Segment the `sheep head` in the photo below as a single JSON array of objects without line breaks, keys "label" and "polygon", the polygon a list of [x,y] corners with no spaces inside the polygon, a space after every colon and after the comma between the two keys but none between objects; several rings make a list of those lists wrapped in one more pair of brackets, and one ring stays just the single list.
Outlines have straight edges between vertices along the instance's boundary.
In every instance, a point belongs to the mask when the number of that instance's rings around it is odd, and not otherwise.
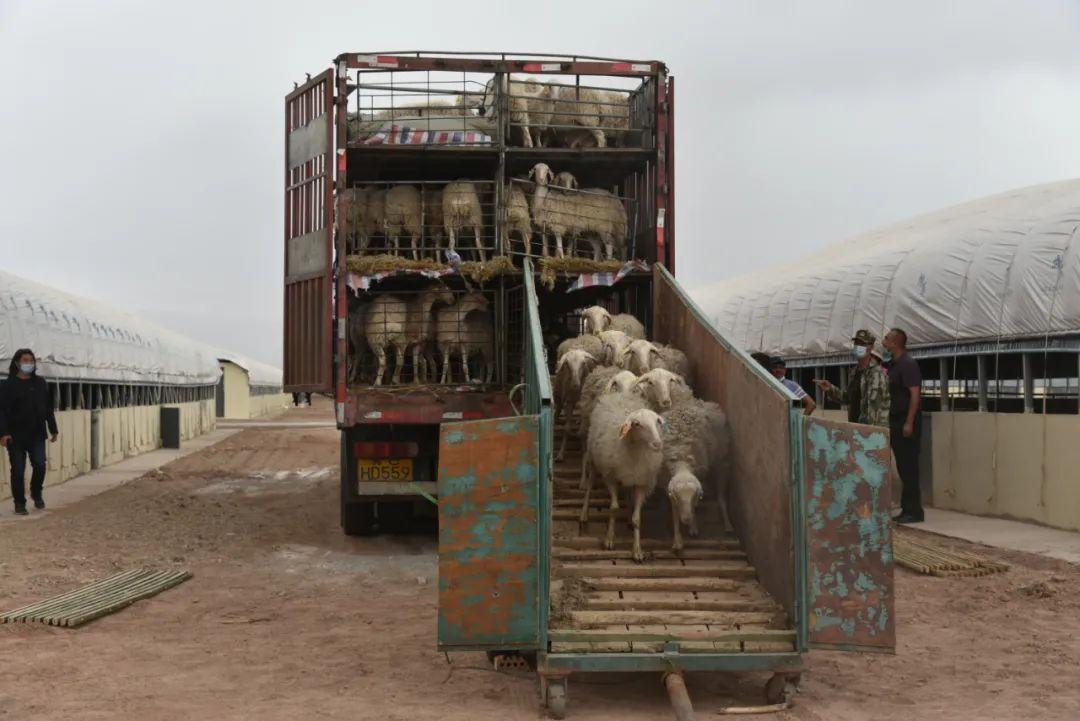
[{"label": "sheep head", "polygon": [[648,446],[651,450],[661,450],[663,446],[663,436],[664,420],[656,413],[647,409],[640,409],[632,412],[628,415],[620,428],[619,438],[627,442]]},{"label": "sheep head", "polygon": [[645,398],[654,407],[662,410],[670,408],[672,404],[672,386],[685,385],[685,380],[680,376],[665,369],[656,368],[648,371],[639,377],[633,387],[634,391]]},{"label": "sheep head", "polygon": [[638,378],[635,374],[627,370],[622,370],[608,380],[604,390],[605,393],[618,392],[625,392],[631,389],[636,382]]},{"label": "sheep head", "polygon": [[554,176],[553,172],[547,164],[543,163],[538,163],[529,170],[528,177],[534,180],[538,186],[547,186]]},{"label": "sheep head", "polygon": [[441,281],[437,281],[429,286],[424,292],[427,300],[432,304],[436,304],[453,305],[456,300],[451,290]]},{"label": "sheep head", "polygon": [[667,491],[671,504],[677,511],[681,524],[693,527],[695,520],[694,516],[696,507],[704,495],[702,484],[699,480],[688,468],[680,467],[673,475],[668,484]]},{"label": "sheep head", "polygon": [[617,359],[629,344],[631,340],[625,332],[618,330],[609,330],[600,332],[599,336],[601,340],[603,352],[603,362],[608,365],[615,365]]},{"label": "sheep head", "polygon": [[583,349],[573,349],[564,354],[558,361],[556,365],[556,375],[563,373],[569,373],[573,386],[580,389],[586,376],[597,366],[597,359]]},{"label": "sheep head", "polygon": [[579,183],[574,175],[567,171],[562,171],[555,175],[553,185],[559,187],[566,189],[579,189]]},{"label": "sheep head", "polygon": [[646,373],[653,368],[660,356],[658,349],[650,341],[635,339],[623,350],[619,365],[640,375]]},{"label": "sheep head", "polygon": [[611,314],[604,308],[600,306],[592,306],[581,312],[585,320],[586,332],[590,334],[596,335],[610,328],[612,321]]}]

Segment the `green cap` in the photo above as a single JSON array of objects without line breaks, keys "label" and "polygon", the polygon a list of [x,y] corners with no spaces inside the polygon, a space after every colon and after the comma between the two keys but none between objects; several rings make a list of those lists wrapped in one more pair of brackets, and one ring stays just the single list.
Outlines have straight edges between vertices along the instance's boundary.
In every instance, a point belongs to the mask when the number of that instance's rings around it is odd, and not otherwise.
[{"label": "green cap", "polygon": [[857,343],[868,346],[874,345],[876,341],[876,337],[871,331],[864,329],[860,329],[855,334],[852,340]]}]

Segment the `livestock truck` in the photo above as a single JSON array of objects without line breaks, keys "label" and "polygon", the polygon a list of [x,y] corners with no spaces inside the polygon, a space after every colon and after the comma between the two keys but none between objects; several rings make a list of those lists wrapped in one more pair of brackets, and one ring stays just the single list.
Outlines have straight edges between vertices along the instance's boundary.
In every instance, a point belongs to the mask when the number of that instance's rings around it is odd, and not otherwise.
[{"label": "livestock truck", "polygon": [[[285,390],[334,394],[341,439],[341,525],[347,534],[393,533],[437,518],[439,529],[438,646],[445,651],[477,650],[499,657],[518,654],[537,670],[542,702],[554,719],[565,716],[570,675],[598,671],[660,671],[681,719],[689,708],[682,671],[767,671],[766,701],[789,703],[809,647],[888,651],[895,645],[886,431],[805,417],[782,385],[731,343],[699,310],[674,278],[674,80],[663,63],[574,56],[412,53],[344,53],[323,73],[300,84],[286,98],[285,290]],[[701,536],[674,550],[664,494],[654,494],[643,515],[646,561],[633,561],[625,529],[611,549],[601,539],[609,515],[626,518],[610,499],[585,500],[579,487],[581,444],[571,440],[566,458],[556,462],[552,441],[574,424],[553,419],[552,366],[557,343],[582,331],[581,310],[594,304],[639,318],[649,339],[681,348],[689,358],[694,393],[724,409],[730,440],[725,501],[733,529],[720,521],[718,478],[707,478],[699,509]],[[618,206],[621,233],[597,222],[591,210],[599,203]]]}]

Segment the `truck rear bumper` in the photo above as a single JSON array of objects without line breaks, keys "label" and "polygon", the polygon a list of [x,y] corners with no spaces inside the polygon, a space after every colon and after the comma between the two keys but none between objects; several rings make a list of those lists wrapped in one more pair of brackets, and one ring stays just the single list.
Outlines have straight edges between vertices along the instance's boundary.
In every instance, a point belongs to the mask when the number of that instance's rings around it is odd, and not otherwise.
[{"label": "truck rear bumper", "polygon": [[515,415],[505,390],[483,391],[467,387],[460,392],[442,392],[437,395],[427,390],[403,387],[391,391],[372,389],[350,391],[346,397],[344,411],[344,426],[400,424],[423,425],[437,425],[447,422],[511,416]]},{"label": "truck rear bumper", "polygon": [[394,497],[407,496],[421,496],[417,489],[432,496],[436,495],[437,485],[434,481],[421,481],[412,483],[394,482],[357,482],[356,487],[356,496],[363,498]]}]

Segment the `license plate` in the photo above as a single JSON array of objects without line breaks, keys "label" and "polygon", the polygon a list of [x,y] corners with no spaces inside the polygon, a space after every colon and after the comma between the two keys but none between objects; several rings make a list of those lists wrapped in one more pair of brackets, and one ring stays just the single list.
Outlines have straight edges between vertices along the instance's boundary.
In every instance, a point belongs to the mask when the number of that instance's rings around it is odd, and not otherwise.
[{"label": "license plate", "polygon": [[413,459],[357,459],[357,473],[359,482],[400,482],[413,481]]}]

